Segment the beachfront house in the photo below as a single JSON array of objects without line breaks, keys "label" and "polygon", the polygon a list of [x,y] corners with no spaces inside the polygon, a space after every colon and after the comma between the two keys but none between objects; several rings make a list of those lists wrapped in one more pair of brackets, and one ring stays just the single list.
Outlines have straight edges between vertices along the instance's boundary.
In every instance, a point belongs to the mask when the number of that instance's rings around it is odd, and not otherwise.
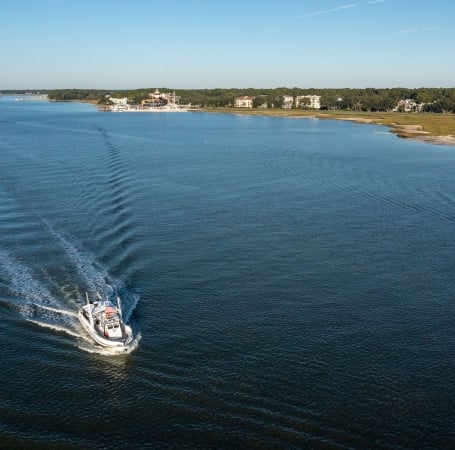
[{"label": "beachfront house", "polygon": [[423,103],[418,104],[417,102],[411,99],[405,99],[398,101],[397,106],[392,110],[395,112],[420,112],[422,111],[425,104]]},{"label": "beachfront house", "polygon": [[296,96],[295,99],[295,106],[303,108],[320,109],[320,100],[321,96],[315,95],[302,95],[300,96]]},{"label": "beachfront house", "polygon": [[235,104],[234,102],[235,107],[240,108],[252,108],[253,106],[253,101],[255,97],[251,96],[241,96],[235,98]]}]

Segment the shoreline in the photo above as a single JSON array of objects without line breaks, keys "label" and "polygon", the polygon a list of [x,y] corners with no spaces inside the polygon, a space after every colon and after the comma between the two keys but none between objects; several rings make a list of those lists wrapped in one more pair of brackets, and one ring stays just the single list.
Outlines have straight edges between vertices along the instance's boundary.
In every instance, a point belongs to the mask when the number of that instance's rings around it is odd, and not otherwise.
[{"label": "shoreline", "polygon": [[[320,112],[305,110],[297,110],[261,109],[249,110],[237,108],[201,108],[199,109],[188,109],[187,112],[204,112],[256,116],[277,117],[299,119],[303,118],[314,119],[344,120],[360,124],[364,124],[379,125],[388,127],[390,132],[394,134],[398,137],[436,145],[451,146],[455,147],[455,114],[430,115],[422,113],[418,114],[408,113],[378,113],[325,112]],[[95,100],[66,100],[70,102],[90,103],[101,111],[100,106]],[[454,134],[438,134],[431,129],[438,129],[442,128],[446,131],[450,130]]]},{"label": "shoreline", "polygon": [[391,132],[401,138],[408,139],[440,145],[455,146],[455,136],[451,135],[432,135],[428,132],[424,131],[424,127],[420,125],[390,124],[386,124],[372,120],[359,117],[358,118],[352,117],[354,118],[339,118],[333,120],[341,120],[350,121],[361,124],[369,124],[387,126]]},{"label": "shoreline", "polygon": [[[404,113],[367,113],[333,112],[298,111],[294,110],[242,110],[231,108],[204,108],[200,111],[244,115],[273,117],[325,119],[350,121],[361,124],[365,124],[380,125],[388,127],[390,132],[401,138],[414,140],[437,145],[451,146],[455,146],[455,115],[451,114],[439,115]],[[450,128],[451,134],[446,134],[438,133],[433,131],[441,129],[448,132]]]}]

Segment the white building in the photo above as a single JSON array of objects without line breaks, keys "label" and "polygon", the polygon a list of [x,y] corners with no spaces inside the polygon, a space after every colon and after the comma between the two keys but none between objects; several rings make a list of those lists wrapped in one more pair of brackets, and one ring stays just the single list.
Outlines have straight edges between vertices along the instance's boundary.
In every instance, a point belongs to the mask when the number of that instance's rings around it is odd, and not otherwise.
[{"label": "white building", "polygon": [[242,108],[252,108],[253,106],[253,101],[255,97],[249,96],[241,96],[235,98],[235,107]]},{"label": "white building", "polygon": [[393,111],[398,112],[396,111],[413,112],[421,112],[423,109],[424,103],[422,103],[418,104],[418,103],[411,99],[403,99],[405,100],[400,100],[397,105],[393,110]]},{"label": "white building", "polygon": [[287,109],[291,109],[294,104],[294,97],[290,95],[283,95],[282,97],[283,101],[282,108]]},{"label": "white building", "polygon": [[128,99],[127,97],[121,98],[117,98],[109,97],[109,101],[115,105],[127,105],[128,103]]},{"label": "white building", "polygon": [[315,95],[303,95],[301,96],[296,96],[295,101],[295,106],[298,107],[305,107],[315,109],[320,109],[320,100],[321,96]]}]

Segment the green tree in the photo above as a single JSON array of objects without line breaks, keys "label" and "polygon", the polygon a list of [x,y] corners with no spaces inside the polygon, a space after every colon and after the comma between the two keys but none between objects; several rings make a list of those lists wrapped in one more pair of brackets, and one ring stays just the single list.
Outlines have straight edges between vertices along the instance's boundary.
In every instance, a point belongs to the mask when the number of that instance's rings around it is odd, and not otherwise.
[{"label": "green tree", "polygon": [[267,104],[267,97],[264,95],[257,95],[253,100],[253,108],[257,108],[262,107],[263,103]]}]

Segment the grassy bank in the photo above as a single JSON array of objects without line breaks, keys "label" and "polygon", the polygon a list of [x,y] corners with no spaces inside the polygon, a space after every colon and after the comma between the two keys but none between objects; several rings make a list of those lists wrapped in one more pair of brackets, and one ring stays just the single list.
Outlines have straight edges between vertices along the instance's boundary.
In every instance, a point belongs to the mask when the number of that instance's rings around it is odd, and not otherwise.
[{"label": "grassy bank", "polygon": [[[206,111],[265,116],[288,117],[313,117],[323,119],[351,120],[361,123],[367,123],[384,125],[390,127],[392,132],[403,138],[414,138],[431,141],[437,143],[443,143],[455,145],[455,114],[405,113],[386,113],[343,111],[314,111],[306,110],[258,109],[224,108],[208,108],[204,110]],[[447,138],[440,141],[442,142],[437,142],[438,138]]]}]

